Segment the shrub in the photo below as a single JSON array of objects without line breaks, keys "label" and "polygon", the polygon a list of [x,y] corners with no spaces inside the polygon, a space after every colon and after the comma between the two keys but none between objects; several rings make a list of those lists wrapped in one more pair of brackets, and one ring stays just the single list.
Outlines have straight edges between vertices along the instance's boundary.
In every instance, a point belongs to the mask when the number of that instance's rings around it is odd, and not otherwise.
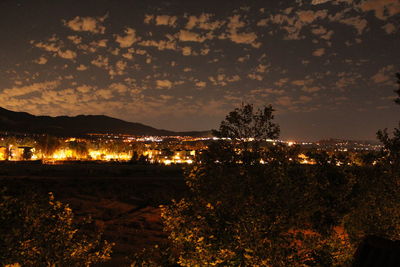
[{"label": "shrub", "polygon": [[29,192],[24,195],[12,195],[4,188],[0,194],[0,263],[5,265],[10,264],[25,266],[89,266],[95,263],[106,261],[110,258],[112,244],[101,240],[99,235],[93,236],[84,233],[81,226],[75,223],[73,213],[69,206],[55,200],[51,192],[47,198]]}]

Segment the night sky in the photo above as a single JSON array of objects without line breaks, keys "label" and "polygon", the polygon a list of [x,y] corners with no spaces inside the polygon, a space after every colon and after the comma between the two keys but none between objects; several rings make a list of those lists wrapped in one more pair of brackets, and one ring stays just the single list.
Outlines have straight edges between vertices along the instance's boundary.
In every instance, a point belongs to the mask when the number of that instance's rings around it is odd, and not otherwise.
[{"label": "night sky", "polygon": [[206,130],[217,127],[226,114],[243,101],[259,105],[270,104],[276,109],[277,122],[281,125],[282,137],[286,139],[317,140],[328,137],[354,139],[374,139],[377,129],[395,126],[399,119],[400,109],[394,103],[396,84],[395,73],[400,71],[400,0],[366,0],[362,1],[340,0],[250,1],[219,0],[207,1],[85,0],[1,0],[0,5],[0,106],[16,111],[23,111],[38,115],[60,115],[101,114],[170,130]]}]

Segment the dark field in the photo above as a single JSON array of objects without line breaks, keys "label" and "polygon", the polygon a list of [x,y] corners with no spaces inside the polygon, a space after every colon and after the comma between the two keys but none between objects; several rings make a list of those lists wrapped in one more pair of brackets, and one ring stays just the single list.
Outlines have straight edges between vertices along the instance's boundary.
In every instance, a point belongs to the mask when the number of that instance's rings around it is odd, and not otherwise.
[{"label": "dark field", "polygon": [[93,220],[89,231],[100,231],[104,233],[104,239],[116,243],[113,251],[112,260],[103,266],[126,266],[129,262],[128,258],[135,252],[158,243],[167,242],[167,237],[162,231],[159,205],[168,204],[173,198],[178,199],[184,195],[186,189],[183,177],[182,166],[172,166],[135,165],[116,163],[71,163],[59,165],[44,165],[37,163],[27,163],[5,162],[0,164],[0,186],[12,191],[30,190],[46,196],[48,192],[53,192],[56,199],[70,206],[77,217],[91,216]]}]

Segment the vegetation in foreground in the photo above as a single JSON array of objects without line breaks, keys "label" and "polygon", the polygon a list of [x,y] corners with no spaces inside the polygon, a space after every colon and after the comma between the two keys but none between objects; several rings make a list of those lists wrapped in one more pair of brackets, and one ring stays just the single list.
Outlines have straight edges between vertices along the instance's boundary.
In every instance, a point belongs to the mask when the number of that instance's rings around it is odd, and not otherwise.
[{"label": "vegetation in foreground", "polygon": [[50,193],[48,199],[29,193],[17,196],[9,194],[5,189],[1,192],[0,215],[0,225],[2,225],[0,232],[0,261],[3,266],[11,265],[28,266],[90,266],[96,263],[103,262],[109,259],[113,244],[101,239],[100,235],[95,236],[85,233],[83,225],[84,221],[77,225],[74,219],[72,211],[69,206],[55,200],[53,195]]}]

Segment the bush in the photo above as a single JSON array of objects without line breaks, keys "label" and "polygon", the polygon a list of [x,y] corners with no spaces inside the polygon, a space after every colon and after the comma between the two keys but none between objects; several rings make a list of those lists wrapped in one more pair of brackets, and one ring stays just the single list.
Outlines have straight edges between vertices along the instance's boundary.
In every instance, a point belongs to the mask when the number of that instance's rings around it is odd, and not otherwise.
[{"label": "bush", "polygon": [[84,233],[80,225],[75,224],[73,214],[69,206],[55,200],[51,192],[47,198],[28,192],[26,194],[12,195],[4,188],[0,193],[0,263],[4,265],[11,264],[25,266],[87,266],[108,260],[110,256],[112,245],[106,241],[102,241],[99,236],[91,236]]}]

